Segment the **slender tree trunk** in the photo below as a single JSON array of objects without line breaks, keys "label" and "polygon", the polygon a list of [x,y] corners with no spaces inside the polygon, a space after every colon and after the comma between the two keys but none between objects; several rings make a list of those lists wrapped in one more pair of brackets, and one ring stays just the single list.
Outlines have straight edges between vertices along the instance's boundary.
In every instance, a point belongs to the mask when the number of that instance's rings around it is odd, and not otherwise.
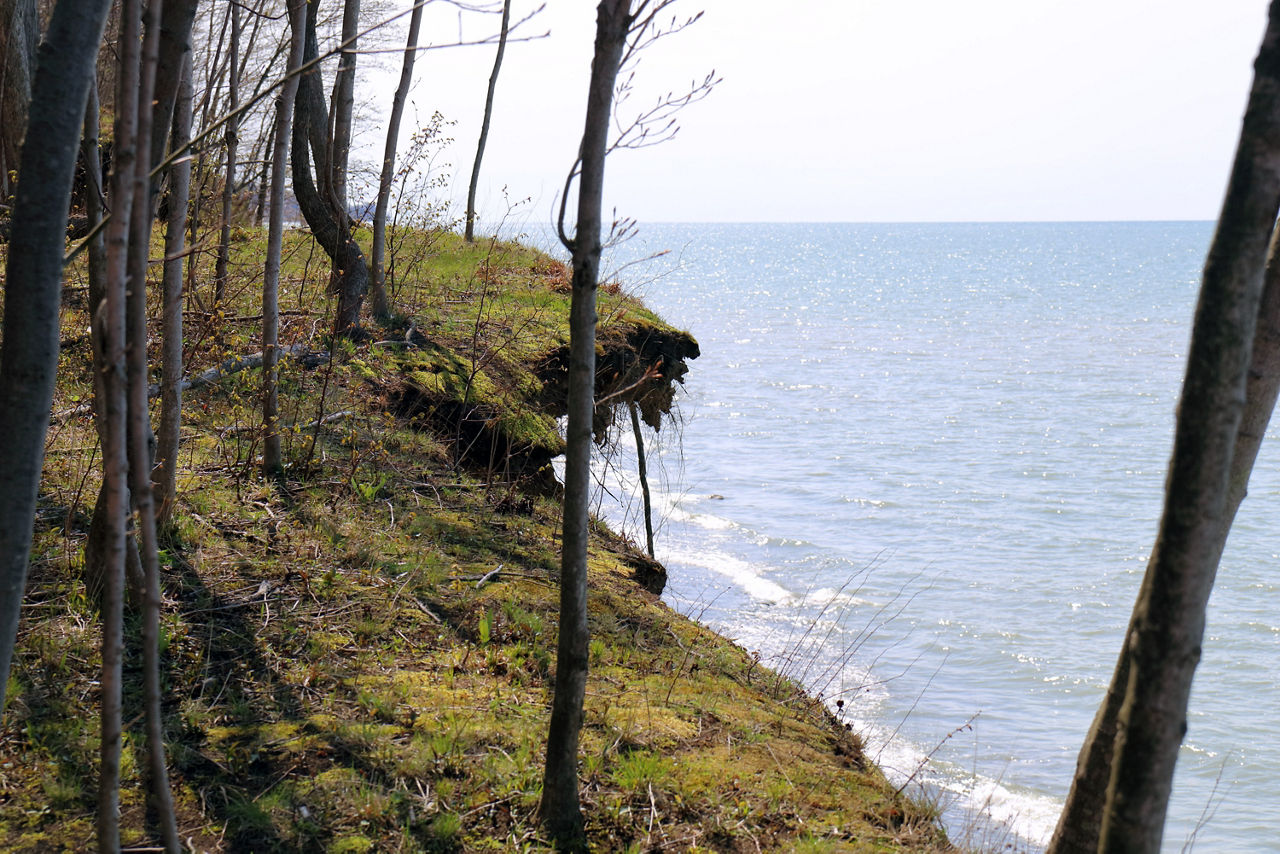
[{"label": "slender tree trunk", "polygon": [[[357,329],[361,305],[369,287],[369,269],[364,254],[351,234],[350,222],[345,210],[336,205],[332,191],[322,194],[312,173],[311,159],[314,154],[318,179],[322,186],[332,186],[331,170],[335,160],[326,135],[328,113],[318,71],[303,74],[299,82],[291,144],[293,187],[300,208],[314,236],[334,265],[333,288],[339,296],[333,330],[335,335],[347,335]],[[316,36],[316,3],[309,3],[305,12],[306,34],[303,62],[310,62],[318,56]]]},{"label": "slender tree trunk", "polygon": [[26,128],[39,36],[39,19],[36,0],[0,0],[0,201],[6,201],[12,192],[9,176],[10,171],[18,169],[22,143]]},{"label": "slender tree trunk", "polygon": [[178,90],[185,71],[189,74],[190,39],[199,0],[165,0],[162,11],[159,52],[156,76],[151,137],[151,163],[153,170],[165,157],[165,144],[171,128]]},{"label": "slender tree trunk", "polygon": [[377,319],[384,321],[390,317],[390,308],[386,285],[385,257],[386,223],[390,196],[395,173],[395,161],[403,111],[411,81],[424,5],[416,3],[412,11],[400,79],[394,95],[389,117],[386,142],[373,224],[373,233],[371,253],[373,303],[372,312]]},{"label": "slender tree trunk", "polygon": [[646,456],[643,436],[637,404],[632,400],[629,404],[630,417],[636,446],[638,473],[642,494],[647,553],[650,558],[655,558],[654,537],[652,518],[651,494],[648,481]]},{"label": "slender tree trunk", "polygon": [[165,758],[160,678],[159,619],[162,602],[152,470],[153,435],[150,422],[148,396],[147,270],[153,220],[150,143],[156,71],[159,57],[159,10],[163,0],[150,0],[144,12],[147,17],[138,89],[139,104],[135,130],[137,150],[132,178],[133,205],[131,210],[128,255],[126,370],[128,389],[127,429],[131,492],[138,528],[139,548],[146,584],[143,605],[143,674],[148,766],[151,800],[160,825],[165,851],[175,854],[181,850]]},{"label": "slender tree trunk", "polygon": [[7,253],[3,341],[0,356],[0,443],[8,463],[0,468],[0,710],[3,705],[13,655],[31,545],[35,509],[59,352],[59,311],[66,220],[84,110],[109,3],[104,0],[60,0],[53,9],[43,45],[39,50],[30,112],[11,224],[10,245],[24,251]]},{"label": "slender tree trunk", "polygon": [[[159,521],[164,525],[169,524],[176,495],[176,478],[181,426],[183,359],[183,258],[190,190],[191,166],[189,155],[183,155],[173,166],[170,172],[163,280],[161,412],[158,436],[157,457],[160,464],[160,478],[158,484]],[[191,59],[188,54],[183,66],[182,81],[178,90],[173,121],[172,151],[184,151],[190,143],[192,119]]]},{"label": "slender tree trunk", "polygon": [[[198,0],[166,0],[159,25],[159,55],[155,75],[155,86],[151,109],[150,162],[153,169],[164,159],[167,133],[172,123],[173,111],[185,61],[190,49],[189,40]],[[105,551],[108,535],[105,529],[110,523],[107,511],[106,482],[105,477],[92,518],[84,552],[84,574],[89,591],[98,599],[104,589],[107,570]],[[129,534],[126,544],[126,588],[129,604],[141,605],[145,597],[145,576],[135,537]],[[95,362],[95,410],[100,436],[104,433],[101,421],[101,409],[105,391],[97,385],[107,369]],[[95,287],[92,255],[95,248],[90,244],[90,311],[95,313],[102,298],[102,286]],[[153,211],[159,178],[152,182],[152,195],[147,203]],[[86,166],[101,174],[96,158],[90,165],[86,156]],[[169,502],[161,500],[162,512],[167,514]],[[95,354],[104,352],[102,346],[95,346]],[[94,107],[94,127],[96,132],[97,111]],[[148,28],[156,26],[153,19],[148,22]],[[162,433],[165,416],[162,403]],[[162,461],[171,456],[161,453]],[[185,166],[189,174],[189,161]]]},{"label": "slender tree trunk", "polygon": [[[81,152],[86,178],[86,211],[89,229],[94,230],[102,220],[104,183],[101,170],[99,144],[99,104],[96,81],[91,84],[85,115]],[[109,572],[107,550],[109,517],[107,510],[107,482],[104,477],[95,505],[84,549],[83,576],[87,591],[95,603],[101,605]],[[88,304],[91,318],[97,317],[104,300],[107,286],[107,262],[104,235],[100,232],[88,241]],[[107,368],[101,357],[105,351],[101,341],[95,340],[93,349],[94,405],[95,428],[105,448],[107,440],[104,407],[107,392],[105,382]],[[127,603],[139,606],[143,599],[144,581],[140,560],[134,539],[127,537],[125,570]],[[98,336],[101,330],[96,323],[91,330],[91,335]]]},{"label": "slender tree trunk", "polygon": [[229,6],[230,22],[229,86],[228,91],[229,103],[228,112],[230,117],[225,126],[224,140],[226,161],[222,199],[222,216],[220,237],[215,264],[215,304],[222,304],[226,297],[232,217],[235,192],[238,142],[239,75],[240,9],[237,2],[231,2]]},{"label": "slender tree trunk", "polygon": [[[1261,433],[1274,401],[1266,373],[1274,370],[1274,342],[1251,353],[1251,341],[1270,338],[1269,317],[1256,326],[1267,246],[1280,204],[1280,151],[1275,150],[1280,123],[1280,4],[1273,3],[1227,196],[1206,265],[1181,400],[1163,518],[1115,676],[1082,753],[1073,788],[1050,851],[1158,851],[1177,753],[1186,727],[1186,703],[1203,636],[1204,611],[1230,523],[1242,498]],[[1103,772],[1109,775],[1104,809],[1098,809],[1097,787]]]},{"label": "slender tree trunk", "polygon": [[359,29],[360,0],[345,0],[343,9],[342,42],[344,46],[341,51],[339,65],[335,78],[332,102],[333,114],[333,133],[330,147],[332,162],[328,178],[334,198],[333,203],[345,220],[348,216],[347,177],[354,111],[354,87],[358,52],[357,37]]},{"label": "slender tree trunk", "polygon": [[148,398],[147,269],[153,218],[150,145],[156,70],[159,56],[159,8],[164,0],[150,0],[145,9],[146,22],[138,89],[139,104],[135,130],[137,150],[131,184],[133,196],[128,251],[126,370],[128,389],[128,424],[127,429],[131,493],[136,516],[146,586],[143,604],[143,676],[146,719],[148,770],[152,805],[158,818],[166,851],[175,854],[181,850],[165,760],[160,679],[159,616],[162,603],[152,471],[153,435],[150,422]]},{"label": "slender tree trunk", "polygon": [[270,194],[270,182],[272,173],[273,155],[275,149],[276,131],[278,122],[273,121],[266,144],[263,150],[263,159],[258,184],[258,190],[253,221],[255,228],[260,228],[264,220],[268,198]]},{"label": "slender tree trunk", "polygon": [[[264,268],[263,307],[263,417],[265,429],[263,460],[264,475],[277,478],[283,470],[281,443],[278,427],[278,332],[279,322],[278,289],[283,237],[283,216],[286,162],[286,149],[291,133],[292,114],[298,86],[298,77],[289,76],[277,99],[270,189],[271,193],[267,255]],[[287,69],[290,73],[301,64],[305,40],[301,0],[295,0],[291,5],[290,17],[292,34],[292,42]]]},{"label": "slender tree trunk", "polygon": [[549,832],[561,847],[582,847],[583,832],[577,769],[579,740],[588,667],[589,633],[587,618],[587,554],[589,525],[590,459],[594,405],[596,293],[602,244],[601,231],[604,171],[614,87],[631,23],[630,0],[601,0],[597,10],[597,30],[584,129],[579,156],[580,179],[576,231],[570,244],[573,266],[570,320],[570,357],[560,607],[556,673],[540,811]]},{"label": "slender tree trunk", "polygon": [[110,191],[112,214],[107,227],[107,289],[98,317],[104,374],[103,422],[104,426],[103,459],[106,511],[106,579],[102,612],[103,622],[101,700],[101,750],[97,830],[99,851],[108,852],[119,850],[119,783],[122,734],[123,580],[128,518],[128,462],[126,345],[130,226],[134,201],[133,184],[139,155],[137,147],[137,118],[139,110],[141,19],[141,0],[123,0],[121,7]]},{"label": "slender tree trunk", "polygon": [[[211,120],[216,113],[217,94],[220,88],[223,74],[227,73],[228,57],[224,50],[226,45],[226,31],[230,23],[229,16],[224,16],[219,36],[213,44],[213,60],[204,71],[204,90],[198,109],[200,116],[197,137],[208,129]],[[193,168],[193,179],[196,187],[192,193],[188,223],[188,243],[193,247],[200,245],[199,230],[203,214],[203,206],[211,170],[207,166],[207,146],[200,146]],[[193,253],[187,258],[187,277],[186,292],[200,301],[197,289],[197,277],[198,255]],[[209,4],[210,13],[206,24],[208,32],[213,33],[216,4]]]},{"label": "slender tree trunk", "polygon": [[504,0],[499,41],[492,72],[489,79],[481,130],[469,185],[466,211],[465,238],[468,243],[474,242],[475,202],[481,165],[489,130],[497,81],[504,54],[508,31],[511,0]]},{"label": "slender tree trunk", "polygon": [[[104,236],[99,227],[103,220],[105,187],[101,166],[100,133],[100,104],[96,78],[90,85],[85,114],[80,156],[85,175],[85,202],[87,225],[92,236],[88,239],[87,252],[88,306],[90,319],[96,317],[104,299],[107,283],[107,264]],[[104,434],[101,404],[105,391],[103,385],[104,367],[96,358],[99,348],[95,345],[93,366],[94,386],[94,410],[95,428],[101,441]],[[102,580],[100,572],[95,583],[86,574],[86,584],[100,593]],[[88,556],[89,549],[86,545],[86,571],[93,562]],[[95,518],[98,506],[106,506],[101,494],[95,508]]]}]

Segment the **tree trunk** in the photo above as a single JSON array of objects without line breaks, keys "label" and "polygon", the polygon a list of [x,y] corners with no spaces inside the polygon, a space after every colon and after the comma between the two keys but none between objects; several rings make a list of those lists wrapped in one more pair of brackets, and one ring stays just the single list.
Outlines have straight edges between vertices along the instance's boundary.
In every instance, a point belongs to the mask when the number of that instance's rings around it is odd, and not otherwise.
[{"label": "tree trunk", "polygon": [[235,187],[236,162],[238,146],[239,71],[240,9],[238,3],[232,1],[229,5],[230,24],[229,84],[228,88],[229,106],[224,139],[226,160],[222,198],[222,214],[220,238],[215,263],[215,284],[214,301],[216,306],[224,302],[226,296],[231,232]]},{"label": "tree trunk", "polygon": [[411,16],[400,80],[394,95],[389,117],[386,142],[373,224],[372,255],[373,315],[383,322],[390,317],[390,308],[386,285],[386,276],[384,262],[387,217],[390,195],[394,178],[396,153],[403,111],[411,81],[424,5],[415,4]]},{"label": "tree trunk", "polygon": [[497,81],[507,40],[511,0],[504,0],[499,41],[492,72],[489,79],[481,130],[469,185],[466,211],[465,238],[468,243],[474,242],[475,201],[481,164],[488,136]]},{"label": "tree trunk", "polygon": [[[1279,228],[1274,235],[1253,342],[1252,361],[1246,386],[1245,405],[1232,456],[1228,495],[1216,546],[1215,565],[1224,549],[1232,522],[1247,492],[1248,481],[1280,392],[1280,251],[1280,232]],[[1048,850],[1054,854],[1095,854],[1098,846],[1120,710],[1129,681],[1129,663],[1127,641],[1135,627],[1132,618],[1125,633],[1126,645],[1122,650],[1111,681],[1080,753],[1071,789]],[[1147,578],[1136,599],[1145,600]]]},{"label": "tree trunk", "polygon": [[637,455],[637,468],[642,494],[647,553],[650,558],[655,558],[654,537],[652,519],[651,497],[647,473],[647,464],[643,436],[638,409],[636,402],[632,401],[628,403]]},{"label": "tree trunk", "polygon": [[[99,137],[100,133],[99,118],[100,109],[96,81],[90,85],[86,108],[80,158],[85,172],[87,224],[91,232],[102,222],[104,185],[101,169]],[[101,610],[109,572],[106,550],[108,545],[107,483],[104,479],[100,488],[85,543],[82,575],[88,596]],[[89,239],[87,244],[88,302],[90,318],[97,317],[105,296],[107,284],[107,263],[104,236],[100,231]],[[95,428],[105,448],[106,432],[103,410],[106,392],[105,383],[106,368],[101,357],[103,350],[100,341],[95,340],[93,350],[94,401],[93,408]],[[126,543],[126,591],[128,604],[138,606],[142,602],[144,585],[142,568],[134,539],[129,537]],[[95,323],[90,335],[98,335],[100,331]]]},{"label": "tree trunk", "polygon": [[0,0],[0,200],[6,200],[12,193],[9,177],[10,171],[18,168],[23,140],[27,124],[39,35],[39,19],[36,0]]},{"label": "tree trunk", "polygon": [[601,0],[597,10],[597,28],[584,131],[579,155],[580,181],[575,236],[569,244],[573,262],[564,511],[557,666],[540,812],[549,832],[561,847],[583,847],[583,825],[579,802],[577,760],[588,666],[589,632],[587,618],[587,553],[589,526],[590,459],[594,405],[596,298],[600,257],[603,184],[614,86],[631,24],[630,0]]},{"label": "tree trunk", "polygon": [[[161,466],[158,485],[159,520],[163,526],[169,524],[176,495],[176,476],[181,426],[183,359],[183,254],[185,250],[186,221],[189,202],[191,167],[189,156],[183,155],[170,171],[163,279],[161,412],[158,435],[157,458]],[[187,148],[191,139],[192,108],[191,59],[189,54],[183,65],[182,81],[178,90],[173,121],[172,150],[178,152]]]},{"label": "tree trunk", "polygon": [[173,114],[184,72],[189,73],[190,38],[199,0],[165,0],[160,23],[160,40],[154,97],[151,137],[151,165],[153,169],[165,158],[165,143],[173,123]]},{"label": "tree trunk", "polygon": [[[99,138],[100,134],[99,117],[100,109],[96,81],[90,85],[85,114],[83,135],[81,143],[81,158],[86,178],[85,202],[88,228],[92,231],[102,222],[104,185],[101,169]],[[83,576],[88,596],[101,610],[109,573],[107,550],[109,544],[107,504],[107,484],[104,478],[95,504],[84,549]],[[87,247],[88,301],[90,318],[96,318],[104,300],[107,284],[107,263],[104,235],[100,232],[89,238]],[[95,340],[93,350],[94,400],[93,410],[96,430],[105,448],[107,442],[104,407],[106,393],[105,380],[106,367],[101,357],[103,351],[101,341]],[[134,540],[130,536],[126,542],[125,568],[127,601],[136,606],[142,602],[144,586],[140,560]],[[90,335],[97,336],[101,331],[95,323]]]},{"label": "tree trunk", "polygon": [[[150,163],[153,169],[164,159],[166,134],[171,124],[179,85],[190,48],[189,39],[198,0],[166,0],[159,26],[159,53],[152,106],[150,141]],[[104,478],[84,549],[84,575],[89,593],[99,603],[105,588],[108,571],[106,549],[111,537],[103,528],[111,522],[107,513],[106,482]],[[136,539],[131,534],[127,537],[125,566],[127,602],[131,605],[141,606],[145,597],[145,578]],[[95,415],[100,436],[104,436],[101,407],[105,392],[100,383],[107,369],[95,360]],[[89,302],[91,315],[95,314],[102,299],[102,285],[95,286],[94,263],[94,245],[92,241],[89,248],[90,260]],[[98,159],[85,154],[86,166],[98,179],[89,184],[102,185]],[[162,485],[161,511],[166,517],[172,501],[172,489]],[[162,402],[161,425],[162,445],[167,438],[165,418],[181,416],[170,411],[168,415]],[[97,110],[95,93],[93,111],[93,148],[97,146]],[[176,371],[181,372],[180,356],[181,340],[179,305],[177,343],[179,355]],[[148,204],[153,211],[159,177],[152,181],[152,194]],[[176,443],[173,455],[162,452],[159,459],[176,461]],[[100,346],[95,346],[95,359],[105,350]],[[177,429],[175,425],[172,441],[177,442]],[[166,346],[173,346],[166,331]],[[182,164],[190,175],[190,163]],[[176,405],[180,407],[180,387]],[[153,21],[148,21],[147,27],[155,26]],[[105,274],[96,276],[100,283]]]},{"label": "tree trunk", "polygon": [[119,58],[116,92],[110,191],[112,214],[107,226],[107,289],[96,319],[104,371],[103,420],[104,429],[103,448],[106,579],[102,613],[103,625],[101,695],[101,749],[97,828],[99,851],[106,852],[119,850],[119,785],[122,738],[123,582],[128,519],[128,467],[126,341],[130,227],[134,202],[133,186],[139,155],[137,147],[137,117],[139,112],[141,20],[140,0],[123,0],[117,49]]},{"label": "tree trunk", "polygon": [[[1256,447],[1259,418],[1265,423],[1265,387],[1275,380],[1248,379],[1251,361],[1258,372],[1258,357],[1274,359],[1274,354],[1251,353],[1251,341],[1266,335],[1265,326],[1256,327],[1268,240],[1280,205],[1280,154],[1275,147],[1280,106],[1275,95],[1280,80],[1280,3],[1273,3],[1227,196],[1205,268],[1181,402],[1160,530],[1113,682],[1083,751],[1073,787],[1050,850],[1057,852],[1085,850],[1158,851],[1176,757],[1186,726],[1186,703],[1203,636],[1204,610],[1232,517],[1242,497]],[[1110,765],[1104,811],[1097,808],[1096,786]],[[1089,850],[1090,836],[1098,840],[1096,820],[1102,811],[1101,845]],[[1250,419],[1240,417],[1247,394]],[[1114,720],[1115,739],[1106,731]]]},{"label": "tree trunk", "polygon": [[[263,160],[258,182],[258,189],[253,220],[254,228],[261,228],[265,216],[266,207],[270,191],[270,182],[272,173],[273,155],[275,149],[276,131],[277,122],[273,121],[270,132],[263,151]],[[285,149],[287,157],[287,144]]]},{"label": "tree trunk", "polygon": [[150,144],[156,71],[159,54],[159,8],[164,0],[151,0],[145,8],[146,22],[138,85],[138,110],[135,130],[137,151],[130,188],[133,198],[129,227],[128,256],[126,358],[129,477],[146,586],[143,604],[143,676],[147,742],[147,770],[152,806],[158,818],[166,851],[175,854],[181,850],[165,759],[159,661],[159,615],[162,602],[159,575],[158,547],[152,473],[153,435],[150,422],[148,400],[147,268],[153,219],[150,172],[151,158]]},{"label": "tree trunk", "polygon": [[159,822],[166,852],[177,854],[181,850],[165,758],[160,678],[159,619],[162,602],[152,470],[152,451],[154,442],[149,413],[148,343],[146,298],[148,261],[153,221],[150,142],[156,72],[159,56],[159,9],[164,0],[151,0],[145,8],[146,22],[138,90],[139,103],[135,129],[137,150],[132,179],[133,206],[131,211],[128,256],[126,371],[128,390],[127,432],[131,491],[146,586],[143,604],[143,677],[147,743],[147,770],[152,806]]},{"label": "tree trunk", "polygon": [[[312,173],[311,158],[315,157],[315,171],[321,185],[331,187],[335,159],[327,138],[328,114],[318,69],[301,76],[295,101],[295,113],[291,144],[292,173],[295,196],[305,219],[314,236],[334,265],[333,288],[338,297],[333,330],[335,335],[348,335],[357,328],[361,306],[369,285],[369,269],[363,253],[351,234],[349,216],[335,203],[332,191],[322,194]],[[304,64],[316,59],[318,52],[315,32],[317,3],[312,2],[305,11],[305,31]]]},{"label": "tree trunk", "polygon": [[340,219],[348,219],[347,177],[354,110],[354,85],[358,53],[356,39],[359,29],[360,0],[345,0],[343,9],[342,42],[339,64],[335,77],[332,104],[333,133],[330,148],[332,159],[331,169],[327,177],[333,196],[333,205],[340,213]]},{"label": "tree trunk", "polygon": [[104,0],[59,0],[53,10],[32,86],[33,96],[12,218],[9,246],[24,249],[7,253],[3,342],[0,356],[0,446],[5,449],[7,464],[0,468],[0,710],[3,706],[15,643],[31,544],[36,498],[39,485],[59,351],[59,315],[66,220],[84,110],[109,3]]},{"label": "tree trunk", "polygon": [[298,77],[291,73],[301,65],[305,39],[303,12],[299,2],[295,0],[290,13],[292,36],[286,82],[277,98],[270,190],[271,194],[267,254],[264,267],[263,308],[263,416],[265,431],[263,459],[263,473],[269,477],[278,477],[283,469],[281,442],[278,426],[278,330],[279,324],[278,287],[282,253],[286,150],[291,131],[292,114],[298,86]]}]

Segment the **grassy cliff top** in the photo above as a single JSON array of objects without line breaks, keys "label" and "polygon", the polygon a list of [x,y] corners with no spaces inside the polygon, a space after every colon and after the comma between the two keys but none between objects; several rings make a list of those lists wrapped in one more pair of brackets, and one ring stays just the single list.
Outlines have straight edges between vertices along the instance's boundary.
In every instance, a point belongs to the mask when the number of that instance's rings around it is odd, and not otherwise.
[{"label": "grassy cliff top", "polygon": [[[163,554],[165,606],[162,623],[169,758],[183,838],[200,851],[513,851],[545,848],[535,816],[553,677],[559,513],[544,465],[557,450],[557,354],[567,341],[568,274],[562,264],[522,246],[492,241],[469,246],[449,232],[406,234],[394,255],[396,321],[360,341],[328,347],[327,264],[305,233],[290,233],[282,286],[283,342],[294,347],[281,375],[288,471],[282,484],[261,480],[256,462],[261,442],[257,370],[231,370],[187,393],[175,528]],[[590,841],[600,851],[920,851],[947,850],[932,814],[895,792],[864,756],[858,739],[820,704],[731,643],[670,610],[643,586],[662,573],[620,537],[598,526],[591,551],[591,670],[582,743],[582,794]],[[49,441],[32,572],[0,745],[0,848],[18,852],[92,849],[98,737],[98,614],[81,557],[99,476],[96,436],[84,407],[90,384],[82,270],[74,268],[66,293],[62,374]],[[648,371],[650,379],[617,400],[634,399],[658,422],[696,344],[613,286],[601,288],[601,388],[625,388]],[[256,349],[263,235],[246,229],[238,234],[226,304],[212,305],[210,260],[199,258],[186,320],[191,375]],[[122,804],[126,847],[156,844],[144,806],[139,654],[126,661],[126,739]],[[137,650],[135,618],[125,629]]]}]

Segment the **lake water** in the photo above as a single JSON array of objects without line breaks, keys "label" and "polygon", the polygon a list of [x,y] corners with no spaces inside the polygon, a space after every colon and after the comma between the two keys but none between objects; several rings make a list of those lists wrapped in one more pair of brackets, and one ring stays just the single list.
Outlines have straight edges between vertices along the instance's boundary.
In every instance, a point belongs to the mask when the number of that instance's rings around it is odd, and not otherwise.
[{"label": "lake water", "polygon": [[[1213,227],[1207,223],[1075,223],[1071,224],[769,225],[656,225],[611,253],[614,268],[663,249],[672,254],[620,274],[654,309],[697,336],[704,356],[692,363],[677,429],[664,429],[657,455],[658,555],[671,572],[667,599],[836,701],[891,776],[940,791],[955,838],[981,813],[996,817],[1030,848],[1047,840],[1069,784],[1078,751],[1113,666],[1158,522],[1174,415],[1200,270]],[[1280,851],[1280,746],[1269,725],[1280,704],[1280,547],[1273,522],[1280,513],[1280,462],[1272,438],[1264,448],[1218,575],[1165,837],[1168,851]],[[636,531],[634,491],[626,449],[600,472],[611,484],[599,512]],[[978,823],[974,841],[997,842],[1005,831]]]}]

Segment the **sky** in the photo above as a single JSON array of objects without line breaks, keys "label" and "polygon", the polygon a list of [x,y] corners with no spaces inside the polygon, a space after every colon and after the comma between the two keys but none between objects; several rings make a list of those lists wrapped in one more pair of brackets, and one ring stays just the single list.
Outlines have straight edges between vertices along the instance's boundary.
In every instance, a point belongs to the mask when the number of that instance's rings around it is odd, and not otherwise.
[{"label": "sky", "polygon": [[[832,221],[847,222],[1216,219],[1266,18],[1267,0],[699,0],[678,0],[671,12],[704,15],[696,24],[653,45],[641,55],[623,118],[713,71],[723,80],[708,98],[682,111],[677,138],[660,146],[613,154],[606,168],[606,209],[642,222]],[[551,0],[518,32],[543,38],[509,44],[501,72],[480,187],[480,219],[494,221],[518,201],[512,217],[549,223],[581,135],[594,29],[593,0]],[[448,130],[454,141],[435,160],[461,213],[495,48],[483,46],[425,51],[418,58],[405,133],[436,110],[457,123]],[[497,31],[497,16],[464,15],[437,1],[424,19],[423,42],[442,44]],[[387,55],[365,94],[374,120],[363,138],[374,159],[381,155],[380,122],[399,73],[399,56]],[[513,20],[537,8],[533,0],[513,0]],[[402,45],[404,21],[385,37]]]}]

